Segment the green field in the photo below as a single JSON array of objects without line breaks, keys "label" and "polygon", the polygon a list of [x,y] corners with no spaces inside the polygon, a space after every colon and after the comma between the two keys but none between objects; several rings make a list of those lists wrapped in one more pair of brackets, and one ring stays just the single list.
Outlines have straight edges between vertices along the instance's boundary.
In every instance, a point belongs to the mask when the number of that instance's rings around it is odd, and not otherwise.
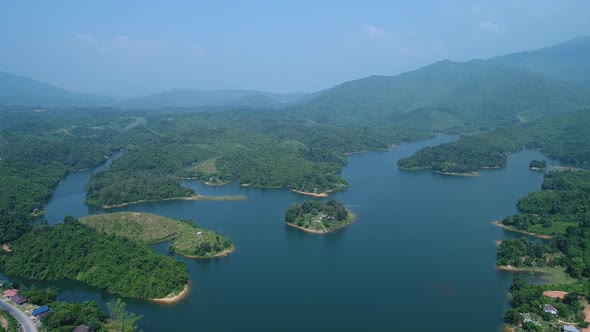
[{"label": "green field", "polygon": [[233,249],[233,244],[229,239],[209,230],[197,227],[192,221],[181,221],[154,214],[134,212],[119,212],[121,213],[101,214],[80,218],[81,222],[103,233],[110,234],[149,244],[161,243],[172,240],[169,251],[188,257],[197,258],[207,258],[227,254]]}]

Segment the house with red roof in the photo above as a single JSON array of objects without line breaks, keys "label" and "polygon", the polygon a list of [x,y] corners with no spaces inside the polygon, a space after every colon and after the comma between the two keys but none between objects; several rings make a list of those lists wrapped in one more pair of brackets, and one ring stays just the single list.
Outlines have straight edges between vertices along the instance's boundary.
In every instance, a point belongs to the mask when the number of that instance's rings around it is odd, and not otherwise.
[{"label": "house with red roof", "polygon": [[15,289],[9,289],[3,292],[3,296],[8,299],[10,299],[14,296],[19,294],[19,291]]}]

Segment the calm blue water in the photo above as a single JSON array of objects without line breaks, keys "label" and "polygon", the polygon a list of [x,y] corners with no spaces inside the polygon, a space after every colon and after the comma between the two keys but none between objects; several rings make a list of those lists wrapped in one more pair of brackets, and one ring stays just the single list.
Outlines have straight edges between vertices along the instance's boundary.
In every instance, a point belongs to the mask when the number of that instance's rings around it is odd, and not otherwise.
[{"label": "calm blue water", "polygon": [[[169,306],[128,299],[129,309],[144,315],[141,326],[145,332],[179,330],[228,331],[499,331],[507,304],[506,292],[511,282],[512,274],[495,270],[496,240],[514,236],[490,223],[514,212],[517,199],[540,188],[543,173],[528,170],[529,160],[543,158],[538,152],[526,151],[512,155],[507,168],[496,170],[483,170],[480,177],[457,177],[434,174],[428,171],[410,172],[397,170],[396,161],[424,147],[449,141],[454,138],[441,136],[431,140],[403,145],[393,151],[356,154],[351,156],[341,175],[351,184],[347,191],[333,194],[333,198],[343,201],[357,216],[356,222],[341,231],[326,235],[310,234],[284,226],[283,215],[290,204],[310,199],[289,191],[245,188],[232,184],[222,187],[207,187],[195,181],[184,181],[198,192],[207,195],[247,195],[248,201],[172,201],[134,205],[109,211],[138,211],[156,213],[179,219],[192,219],[200,225],[230,237],[238,248],[230,256],[211,260],[194,260],[177,257],[187,263],[191,282],[191,294],[179,304]],[[95,212],[84,204],[84,186],[93,171],[70,174],[56,189],[45,218],[52,223],[60,222],[66,213],[80,217]],[[96,300],[103,303],[113,296],[76,282],[64,281],[51,283],[61,289],[61,300]],[[166,244],[154,247],[166,255]]]}]

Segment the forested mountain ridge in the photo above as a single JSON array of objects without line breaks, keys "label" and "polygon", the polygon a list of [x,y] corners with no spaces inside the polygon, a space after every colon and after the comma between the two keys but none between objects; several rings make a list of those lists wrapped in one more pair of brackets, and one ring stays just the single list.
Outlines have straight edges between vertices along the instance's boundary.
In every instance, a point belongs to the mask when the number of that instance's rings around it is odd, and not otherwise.
[{"label": "forested mountain ridge", "polygon": [[491,60],[505,64],[525,69],[555,80],[562,81],[590,83],[590,78],[588,74],[590,71],[590,63],[588,60],[590,57],[590,37],[585,36],[573,39],[553,46],[547,47],[532,51],[514,53],[492,58]]},{"label": "forested mountain ridge", "polygon": [[[319,123],[334,124],[346,126],[395,124],[400,123],[414,125],[423,118],[434,118],[433,130],[441,130],[456,128],[463,131],[487,130],[500,126],[508,125],[574,110],[588,104],[589,98],[585,92],[587,87],[556,82],[528,71],[487,60],[475,60],[464,62],[456,62],[445,60],[416,70],[395,76],[374,76],[344,83],[326,91],[308,102],[296,108],[294,112],[300,116]],[[448,124],[442,126],[436,121]]]}]

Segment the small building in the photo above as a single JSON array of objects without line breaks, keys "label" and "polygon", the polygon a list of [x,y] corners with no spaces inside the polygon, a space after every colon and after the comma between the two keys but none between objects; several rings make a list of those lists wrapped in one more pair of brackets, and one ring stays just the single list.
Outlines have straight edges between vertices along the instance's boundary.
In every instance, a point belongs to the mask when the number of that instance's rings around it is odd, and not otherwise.
[{"label": "small building", "polygon": [[558,314],[558,310],[556,308],[549,304],[545,304],[543,307],[543,311],[549,313],[554,314],[552,315],[556,315]]},{"label": "small building", "polygon": [[15,304],[20,305],[24,304],[28,302],[28,300],[27,298],[22,296],[18,294],[17,294],[13,296],[12,295],[11,299]]},{"label": "small building", "polygon": [[203,232],[200,231],[198,232],[197,233],[198,236],[203,236]]},{"label": "small building", "polygon": [[90,328],[89,327],[85,325],[82,325],[77,327],[71,332],[89,332],[90,330]]},{"label": "small building", "polygon": [[573,326],[569,325],[564,325],[562,329],[565,332],[581,332],[578,329]]},{"label": "small building", "polygon": [[19,291],[15,289],[9,289],[5,291],[4,290],[3,295],[4,297],[9,299],[13,297],[14,296],[19,294]]},{"label": "small building", "polygon": [[32,313],[32,315],[40,319],[44,317],[50,310],[48,306],[46,305],[43,306],[33,310]]}]

